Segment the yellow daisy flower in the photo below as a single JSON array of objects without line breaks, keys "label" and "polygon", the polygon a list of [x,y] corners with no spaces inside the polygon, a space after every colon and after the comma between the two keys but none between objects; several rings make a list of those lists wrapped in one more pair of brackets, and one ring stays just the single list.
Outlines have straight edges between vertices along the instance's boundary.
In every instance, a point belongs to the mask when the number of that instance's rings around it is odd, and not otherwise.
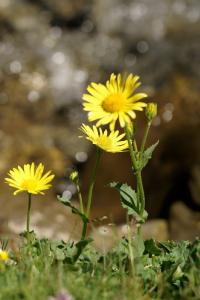
[{"label": "yellow daisy flower", "polygon": [[110,129],[113,130],[115,126],[116,121],[119,120],[120,126],[124,127],[126,123],[130,123],[132,119],[136,118],[136,113],[133,111],[142,111],[145,106],[146,108],[146,103],[139,101],[144,98],[148,95],[144,93],[134,93],[136,89],[140,86],[139,77],[132,74],[130,74],[126,79],[126,75],[122,80],[121,74],[116,75],[111,73],[110,80],[106,81],[106,85],[99,83],[98,84],[93,82],[88,86],[87,90],[90,94],[84,94],[83,96],[84,104],[83,102],[84,110],[89,112],[88,117],[89,121],[97,121],[96,126],[110,124]]},{"label": "yellow daisy flower", "polygon": [[125,135],[126,134],[123,134],[119,135],[119,131],[112,131],[108,136],[108,132],[107,130],[103,131],[100,127],[98,130],[96,126],[91,127],[84,124],[82,124],[81,128],[82,132],[84,132],[86,136],[86,139],[90,140],[93,144],[97,145],[97,146],[105,151],[114,153],[121,152],[127,149],[128,149],[128,143],[126,140],[122,140]]},{"label": "yellow daisy flower", "polygon": [[54,175],[50,171],[43,175],[44,167],[45,166],[41,163],[36,167],[34,163],[30,164],[25,164],[22,169],[22,167],[18,166],[18,168],[14,168],[8,172],[9,178],[5,178],[6,183],[17,190],[14,193],[14,195],[18,194],[18,193],[26,191],[30,194],[44,194],[43,191],[48,189],[52,186],[48,183],[50,183],[54,177]]},{"label": "yellow daisy flower", "polygon": [[0,250],[0,261],[7,261],[9,258],[8,252],[1,249]]}]

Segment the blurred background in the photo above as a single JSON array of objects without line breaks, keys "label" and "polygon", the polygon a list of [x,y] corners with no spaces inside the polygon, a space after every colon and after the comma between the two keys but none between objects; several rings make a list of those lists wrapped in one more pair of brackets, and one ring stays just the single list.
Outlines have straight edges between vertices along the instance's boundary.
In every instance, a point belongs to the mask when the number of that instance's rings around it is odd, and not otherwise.
[{"label": "blurred background", "polygon": [[[130,72],[140,75],[143,83],[142,90],[149,94],[149,99],[158,102],[159,112],[154,121],[148,143],[152,143],[159,139],[160,144],[144,174],[144,182],[147,198],[147,208],[150,220],[144,228],[144,235],[148,237],[154,236],[160,239],[194,239],[200,232],[200,85],[200,4],[199,0],[39,0],[0,0],[0,137],[1,153],[0,158],[1,192],[0,233],[17,233],[23,230],[27,203],[24,194],[13,197],[11,188],[4,184],[4,178],[9,169],[28,162],[42,162],[55,173],[54,187],[43,198],[35,197],[33,205],[32,225],[39,235],[54,238],[62,238],[77,237],[80,232],[80,224],[68,210],[56,201],[56,195],[64,193],[67,197],[76,199],[75,189],[68,179],[69,172],[75,167],[80,171],[83,192],[86,192],[90,170],[93,164],[94,148],[83,139],[79,139],[81,123],[86,121],[86,114],[82,111],[81,98],[89,81],[105,82],[112,72]],[[125,213],[120,205],[118,194],[105,185],[114,180],[127,182],[134,185],[134,180],[130,168],[129,154],[111,155],[105,154],[100,167],[95,193],[93,218],[107,216],[103,223],[95,224],[93,230],[95,235],[104,237],[109,235],[108,223],[117,223],[117,230],[123,233],[125,220]],[[140,112],[137,119],[138,140],[143,133],[146,118]],[[98,230],[96,225],[103,225]]]}]

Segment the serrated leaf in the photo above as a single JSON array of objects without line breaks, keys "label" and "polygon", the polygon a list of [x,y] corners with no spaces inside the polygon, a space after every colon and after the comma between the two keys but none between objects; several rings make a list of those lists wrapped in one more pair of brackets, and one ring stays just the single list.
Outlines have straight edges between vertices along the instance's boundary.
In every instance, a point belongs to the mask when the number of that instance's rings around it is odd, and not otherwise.
[{"label": "serrated leaf", "polygon": [[143,216],[140,215],[139,206],[137,203],[138,203],[137,194],[129,185],[117,182],[112,182],[111,184],[110,182],[110,187],[116,188],[119,191],[120,195],[121,203],[123,208],[127,209],[128,214],[133,216],[136,220],[137,222],[144,223],[148,215],[146,211],[144,211]]},{"label": "serrated leaf", "polygon": [[63,204],[66,206],[71,208],[72,213],[80,216],[84,223],[88,223],[89,221],[85,214],[84,214],[77,208],[73,205],[72,205],[71,201],[67,198],[63,196],[57,196],[58,200]]},{"label": "serrated leaf", "polygon": [[110,186],[117,189],[120,193],[121,200],[122,206],[128,210],[128,214],[133,215],[131,214],[139,213],[137,205],[137,194],[129,185],[117,182],[112,182],[114,183],[110,183]]},{"label": "serrated leaf", "polygon": [[152,145],[143,152],[140,155],[140,157],[138,162],[138,166],[139,170],[142,170],[147,164],[150,159],[151,159],[153,151],[154,151],[157,146],[159,142],[158,140],[156,143]]}]

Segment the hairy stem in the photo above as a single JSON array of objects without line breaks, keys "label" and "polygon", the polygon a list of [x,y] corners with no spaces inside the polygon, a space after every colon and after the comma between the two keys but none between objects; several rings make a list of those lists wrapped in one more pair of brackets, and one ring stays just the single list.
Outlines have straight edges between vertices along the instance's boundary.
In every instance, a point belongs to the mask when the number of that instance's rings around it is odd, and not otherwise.
[{"label": "hairy stem", "polygon": [[151,127],[151,123],[153,122],[149,121],[148,120],[144,135],[142,142],[140,151],[143,152],[144,152],[146,142],[150,127]]},{"label": "hairy stem", "polygon": [[28,193],[28,201],[27,216],[26,229],[29,236],[30,228],[30,216],[31,204],[31,200],[32,194],[30,193]]},{"label": "hairy stem", "polygon": [[76,186],[78,195],[80,208],[81,213],[84,214],[84,209],[82,196],[79,184],[77,181]]},{"label": "hairy stem", "polygon": [[86,236],[87,230],[87,222],[85,221],[83,221],[83,228],[82,229],[81,240],[84,240]]}]

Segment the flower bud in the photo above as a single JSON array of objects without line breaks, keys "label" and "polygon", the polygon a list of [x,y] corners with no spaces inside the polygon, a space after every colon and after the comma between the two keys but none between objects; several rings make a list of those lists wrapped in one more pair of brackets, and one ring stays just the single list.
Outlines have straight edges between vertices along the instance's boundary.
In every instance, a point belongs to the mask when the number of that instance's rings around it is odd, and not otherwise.
[{"label": "flower bud", "polygon": [[133,137],[135,130],[134,124],[132,122],[128,122],[130,123],[127,123],[127,128],[131,137]]},{"label": "flower bud", "polygon": [[152,102],[153,103],[148,103],[146,107],[145,114],[148,120],[148,121],[152,121],[152,120],[157,114],[157,104]]},{"label": "flower bud", "polygon": [[78,171],[72,171],[70,175],[69,174],[69,179],[73,182],[77,182],[78,178]]}]

